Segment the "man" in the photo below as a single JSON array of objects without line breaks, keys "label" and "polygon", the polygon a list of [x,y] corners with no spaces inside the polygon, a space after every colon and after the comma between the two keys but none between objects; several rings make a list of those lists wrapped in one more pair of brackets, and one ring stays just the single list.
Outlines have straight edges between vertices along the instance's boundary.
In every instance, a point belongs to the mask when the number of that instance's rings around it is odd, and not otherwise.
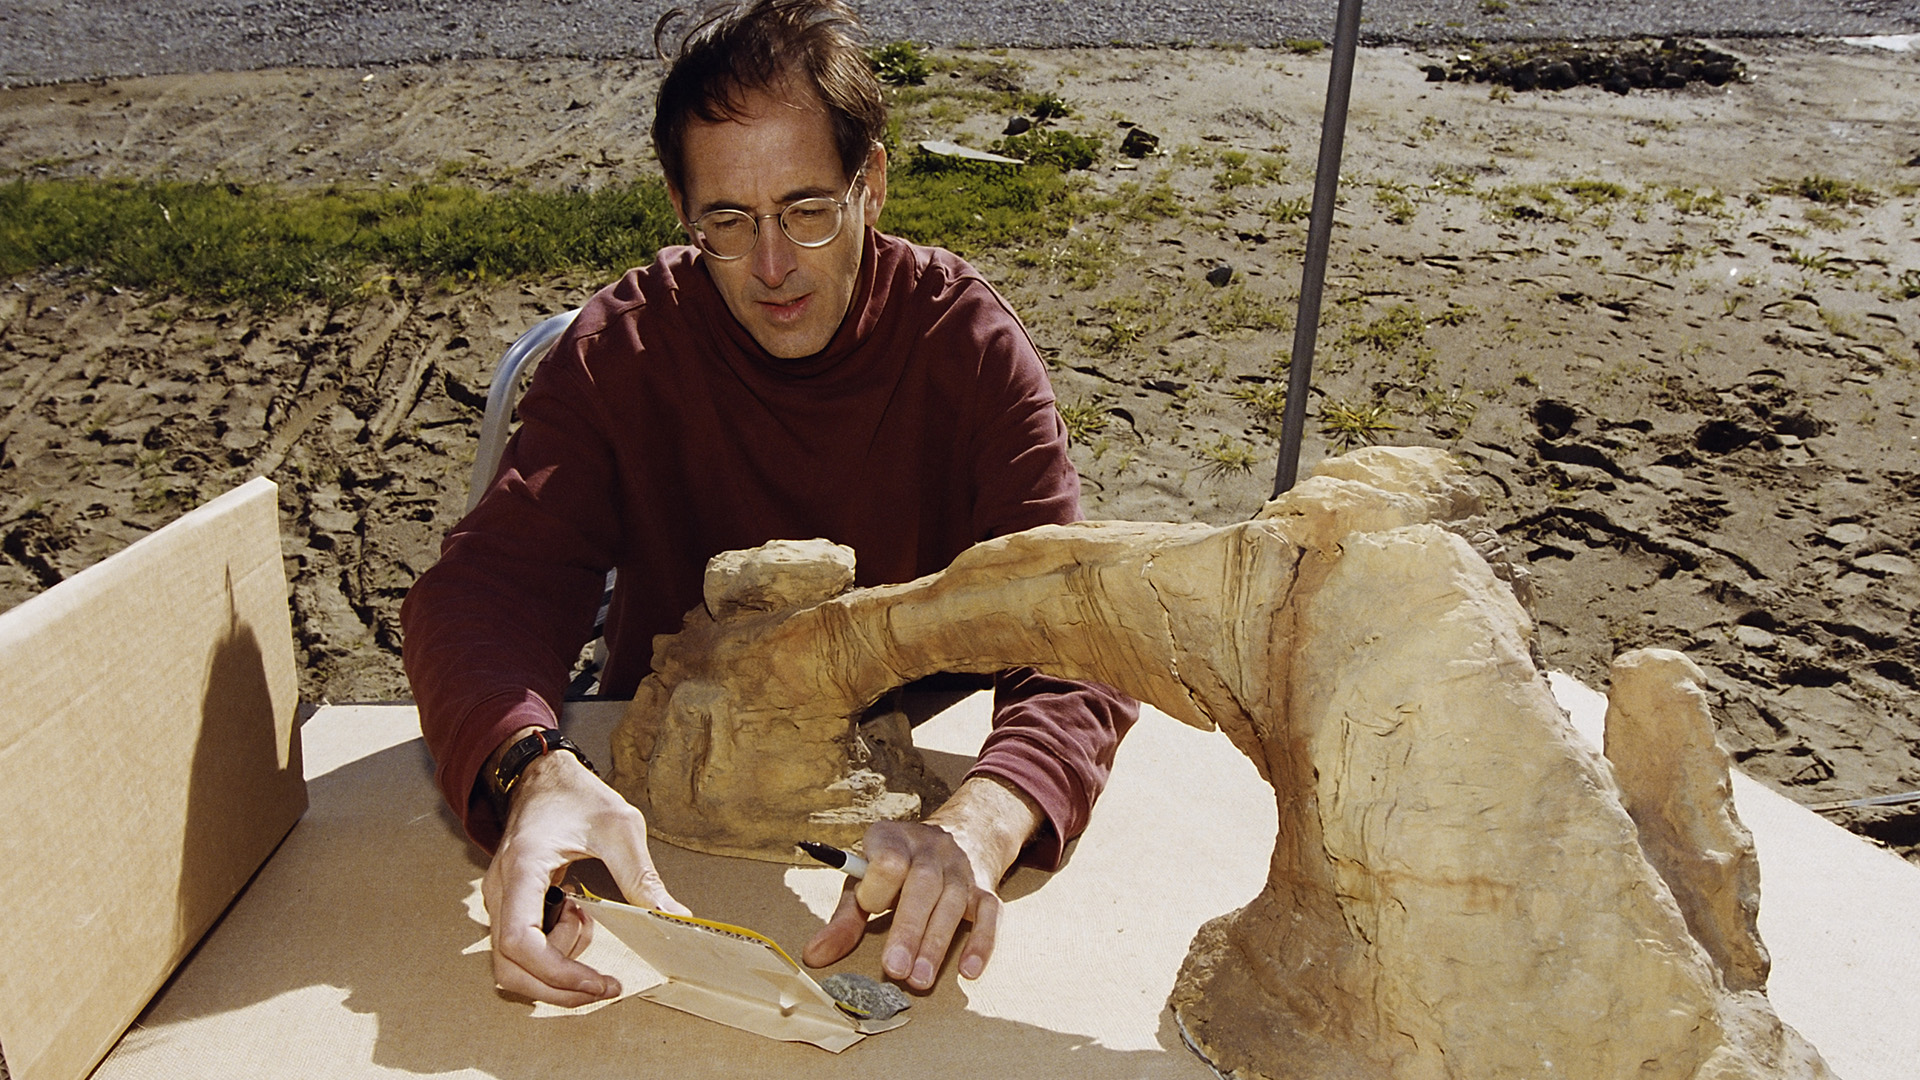
[{"label": "man", "polygon": [[[860,585],[904,581],[942,568],[965,547],[995,535],[1079,519],[1078,484],[1041,364],[1023,329],[995,292],[957,257],[876,233],[888,185],[884,104],[839,0],[758,0],[703,23],[688,36],[660,90],[653,134],[673,204],[694,244],[670,249],[595,297],[539,369],[496,480],[407,598],[405,658],[443,793],[493,859],[482,886],[493,927],[494,978],[506,991],[570,1006],[618,994],[618,984],[573,959],[591,934],[585,914],[569,902],[551,933],[542,934],[542,895],[573,860],[601,858],[629,901],[683,912],[653,867],[640,814],[551,736],[569,665],[588,635],[606,569],[618,568],[602,690],[627,697],[647,672],[653,634],[673,632],[700,601],[703,566],[712,555],[781,538],[826,537],[856,550]],[[923,823],[879,823],[862,840],[870,868],[802,955],[813,966],[835,962],[857,946],[871,912],[894,911],[881,962],[887,976],[930,988],[961,922],[972,923],[957,967],[977,978],[991,952],[999,881],[1020,853],[1049,866],[1081,827],[1137,706],[1112,690],[1021,671],[997,679],[994,729],[965,783]]]}]

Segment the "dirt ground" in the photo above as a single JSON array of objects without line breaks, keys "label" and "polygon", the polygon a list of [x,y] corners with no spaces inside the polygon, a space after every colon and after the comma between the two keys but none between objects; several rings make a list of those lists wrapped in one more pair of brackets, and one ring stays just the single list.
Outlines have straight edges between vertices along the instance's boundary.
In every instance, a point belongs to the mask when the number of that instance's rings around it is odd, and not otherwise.
[{"label": "dirt ground", "polygon": [[[1920,648],[1914,637],[1920,528],[1920,197],[1920,55],[1805,42],[1734,42],[1745,81],[1617,96],[1596,88],[1526,93],[1427,81],[1420,68],[1446,56],[1376,48],[1359,57],[1304,466],[1353,439],[1446,446],[1479,471],[1493,524],[1533,569],[1547,662],[1603,687],[1611,655],[1640,644],[1682,648],[1710,672],[1726,744],[1747,771],[1813,805],[1920,789]],[[580,304],[598,282],[562,279],[446,288],[382,281],[351,307],[258,314],[96,289],[79,276],[56,273],[0,284],[0,608],[16,604],[253,474],[279,481],[305,700],[402,699],[397,608],[462,508],[486,385],[505,345],[542,315]],[[1277,428],[1270,395],[1284,383],[1327,65],[1324,55],[1200,49],[970,53],[932,88],[1006,84],[1055,93],[1076,110],[1062,125],[1107,142],[1086,183],[1111,204],[1061,241],[976,257],[1030,324],[1074,427],[1090,517],[1228,522],[1255,512],[1271,485]],[[493,61],[354,70],[292,70],[74,84],[0,92],[0,175],[172,176],[286,183],[402,183],[455,171],[478,184],[596,185],[647,171],[652,69],[635,63]],[[903,110],[903,137],[990,141],[1008,120],[923,94]],[[1912,805],[1830,815],[1913,855],[1920,840]],[[1158,136],[1161,153],[1137,161],[1113,152],[1132,124]]]}]

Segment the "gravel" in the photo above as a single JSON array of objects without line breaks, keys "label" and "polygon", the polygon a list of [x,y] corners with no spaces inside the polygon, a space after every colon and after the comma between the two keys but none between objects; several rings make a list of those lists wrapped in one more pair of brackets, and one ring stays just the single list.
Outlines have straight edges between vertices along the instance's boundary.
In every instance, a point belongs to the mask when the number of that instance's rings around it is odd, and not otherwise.
[{"label": "gravel", "polygon": [[[360,0],[0,0],[0,85],[8,86],[103,77],[295,66],[359,67],[452,58],[566,56],[621,59],[651,55],[653,23],[671,4],[662,0]],[[1592,0],[1374,0],[1363,9],[1363,39],[1371,44],[1488,40],[1587,39],[1674,35],[1712,38],[1892,34],[1920,31],[1920,12],[1911,0],[1714,0],[1668,5]],[[1336,0],[1218,0],[1182,4],[1136,0],[955,0],[937,5],[891,0],[856,4],[876,40],[910,39],[940,45],[1059,46],[1221,44],[1274,45],[1291,38],[1331,38]]]}]

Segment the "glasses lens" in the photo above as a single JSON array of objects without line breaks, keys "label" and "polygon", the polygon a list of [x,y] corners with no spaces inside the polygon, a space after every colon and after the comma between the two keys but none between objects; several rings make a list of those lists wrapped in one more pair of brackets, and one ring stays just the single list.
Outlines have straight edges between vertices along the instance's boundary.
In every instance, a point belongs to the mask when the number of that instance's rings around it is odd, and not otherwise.
[{"label": "glasses lens", "polygon": [[712,254],[722,258],[738,258],[750,252],[754,245],[757,230],[755,218],[745,212],[734,210],[715,210],[701,217],[696,224],[703,247]]},{"label": "glasses lens", "polygon": [[842,213],[840,202],[829,198],[808,198],[791,203],[781,214],[780,223],[787,236],[797,244],[810,247],[823,245],[833,240],[841,229]]}]

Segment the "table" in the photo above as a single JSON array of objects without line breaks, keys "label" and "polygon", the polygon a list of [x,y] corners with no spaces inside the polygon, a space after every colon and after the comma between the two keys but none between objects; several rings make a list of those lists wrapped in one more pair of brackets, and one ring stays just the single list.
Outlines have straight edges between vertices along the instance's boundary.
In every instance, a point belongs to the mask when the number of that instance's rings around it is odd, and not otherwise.
[{"label": "table", "polygon": [[[911,1023],[834,1056],[807,1045],[776,1043],[635,999],[580,1014],[550,1015],[492,990],[477,888],[485,863],[438,800],[411,705],[325,706],[306,718],[302,739],[312,808],[235,905],[95,1074],[101,1079],[449,1076],[506,1078],[817,1077],[1157,1078],[1207,1080],[1216,1074],[1184,1047],[1164,1001],[1196,927],[1247,902],[1263,885],[1276,822],[1272,792],[1222,735],[1189,729],[1150,708],[1120,749],[1111,786],[1065,867],[1053,876],[1022,868],[1007,881],[999,945],[983,979],[967,984],[947,969],[935,990],[916,999]],[[1920,908],[1920,869],[1845,832],[1744,777],[1736,777],[1736,804],[1756,837],[1763,873],[1762,930],[1775,958],[1770,994],[1783,1018],[1809,1036],[1845,1080],[1907,1080],[1920,1054],[1920,949],[1909,915]],[[656,842],[653,849],[669,888],[698,914],[754,927],[795,951],[823,921],[841,885],[838,872],[698,855]],[[988,697],[975,694],[915,730],[934,770],[956,780],[987,729]],[[587,703],[569,710],[564,726],[599,761],[622,703]],[[1605,699],[1557,674],[1554,690],[1591,733]],[[880,937],[873,936],[836,969],[878,974]]]}]

